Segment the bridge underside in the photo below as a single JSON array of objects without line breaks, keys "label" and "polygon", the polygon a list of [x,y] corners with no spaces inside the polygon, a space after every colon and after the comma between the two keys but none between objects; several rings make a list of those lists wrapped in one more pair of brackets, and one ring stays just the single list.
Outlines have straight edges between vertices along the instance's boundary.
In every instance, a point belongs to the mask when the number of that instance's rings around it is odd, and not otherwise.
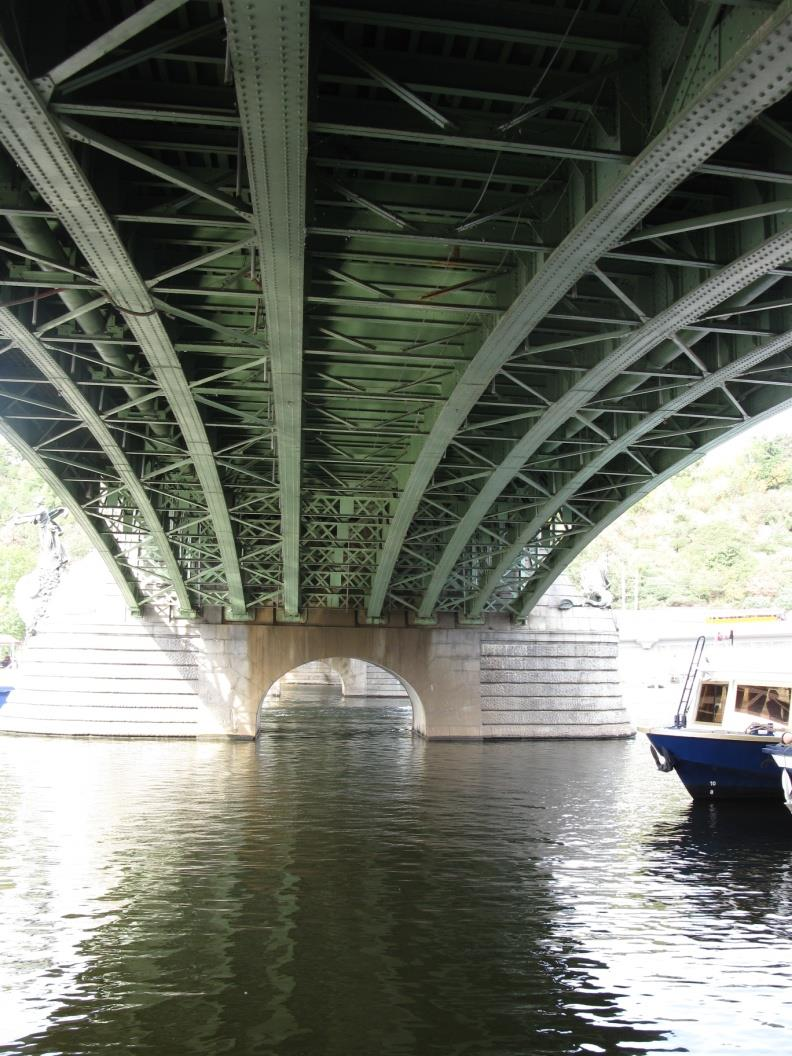
[{"label": "bridge underside", "polygon": [[217,604],[238,620],[267,605],[295,621],[306,608],[358,609],[371,624],[400,609],[420,623],[445,610],[472,622],[493,611],[524,618],[575,554],[638,498],[725,437],[792,402],[792,118],[789,113],[791,5],[694,0],[427,1],[259,2],[200,0],[10,0],[0,13],[0,432],[40,469],[89,532],[132,606],[173,599],[185,616]]}]

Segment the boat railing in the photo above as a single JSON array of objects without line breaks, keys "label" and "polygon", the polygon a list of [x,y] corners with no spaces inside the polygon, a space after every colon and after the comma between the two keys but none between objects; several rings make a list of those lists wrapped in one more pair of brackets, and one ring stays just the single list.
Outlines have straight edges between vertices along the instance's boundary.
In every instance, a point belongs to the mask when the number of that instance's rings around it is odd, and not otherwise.
[{"label": "boat railing", "polygon": [[705,643],[705,636],[698,637],[694,647],[689,667],[682,690],[674,721],[674,728],[685,728],[693,690],[696,680]]}]

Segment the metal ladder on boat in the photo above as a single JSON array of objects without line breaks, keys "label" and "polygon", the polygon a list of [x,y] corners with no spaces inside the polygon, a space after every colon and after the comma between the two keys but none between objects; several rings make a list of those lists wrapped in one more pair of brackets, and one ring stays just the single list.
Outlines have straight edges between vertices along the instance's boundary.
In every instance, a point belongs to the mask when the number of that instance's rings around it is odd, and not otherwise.
[{"label": "metal ladder on boat", "polygon": [[700,664],[701,657],[705,643],[705,636],[701,635],[696,641],[687,675],[684,683],[674,722],[674,728],[686,728],[687,714],[689,709],[691,696]]}]

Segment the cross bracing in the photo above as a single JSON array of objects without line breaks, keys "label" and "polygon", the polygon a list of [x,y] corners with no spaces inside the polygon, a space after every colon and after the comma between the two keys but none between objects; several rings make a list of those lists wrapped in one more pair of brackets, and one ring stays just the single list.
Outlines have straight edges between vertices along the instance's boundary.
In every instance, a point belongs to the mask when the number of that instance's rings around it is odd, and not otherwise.
[{"label": "cross bracing", "polygon": [[288,620],[306,606],[358,608],[372,621],[397,608],[427,622],[444,609],[474,620],[495,609],[522,618],[576,553],[635,500],[713,445],[791,400],[792,123],[788,109],[791,4],[650,3],[646,0],[460,3],[366,0],[331,3],[141,0],[15,0],[0,15],[0,316],[0,411],[3,433],[41,469],[91,531],[132,604],[169,598],[185,614],[218,604],[234,619],[271,604]]}]

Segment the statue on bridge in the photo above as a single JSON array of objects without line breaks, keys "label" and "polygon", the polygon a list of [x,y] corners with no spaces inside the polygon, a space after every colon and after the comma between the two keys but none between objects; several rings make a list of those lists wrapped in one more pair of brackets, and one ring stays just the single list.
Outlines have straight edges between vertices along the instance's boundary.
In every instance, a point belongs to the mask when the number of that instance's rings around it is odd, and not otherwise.
[{"label": "statue on bridge", "polygon": [[60,581],[61,573],[69,559],[62,539],[63,530],[57,519],[66,512],[64,507],[48,507],[43,499],[39,499],[36,511],[15,515],[9,523],[13,525],[32,524],[38,528],[39,548],[37,564],[33,571],[20,578],[14,590],[14,601],[30,635],[36,634],[36,626],[46,610],[50,597]]},{"label": "statue on bridge", "polygon": [[39,565],[59,568],[69,560],[62,540],[63,530],[58,523],[58,518],[65,513],[65,507],[57,507],[49,508],[40,499],[37,509],[31,513],[13,516],[11,523],[17,525],[32,523],[37,526],[39,533]]},{"label": "statue on bridge", "polygon": [[585,596],[585,605],[600,608],[611,608],[613,598],[605,566],[602,561],[595,561],[584,566],[581,570],[581,586]]}]

